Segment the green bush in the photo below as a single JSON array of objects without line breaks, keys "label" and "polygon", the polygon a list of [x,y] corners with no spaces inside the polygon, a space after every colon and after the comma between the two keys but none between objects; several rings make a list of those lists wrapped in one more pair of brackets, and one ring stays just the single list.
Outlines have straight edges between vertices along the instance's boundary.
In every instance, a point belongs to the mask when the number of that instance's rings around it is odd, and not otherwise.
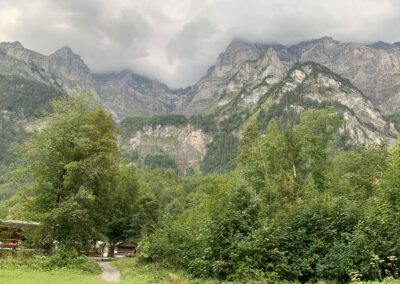
[{"label": "green bush", "polygon": [[176,160],[167,154],[161,153],[157,153],[159,154],[154,154],[152,155],[150,154],[145,157],[143,164],[144,168],[147,169],[154,170],[152,169],[162,168],[171,169],[175,171],[177,174],[178,170],[178,166]]},{"label": "green bush", "polygon": [[100,273],[100,268],[95,262],[90,260],[85,256],[78,256],[76,252],[63,248],[59,248],[49,255],[45,255],[33,252],[17,251],[14,252],[0,251],[0,263],[2,267],[10,269],[19,268],[29,269],[41,271],[48,271],[60,269],[65,269],[76,270],[95,274]]},{"label": "green bush", "polygon": [[321,280],[347,282],[354,280],[377,280],[387,278],[399,278],[398,270],[400,250],[399,231],[400,212],[400,145],[388,150],[378,146],[361,147],[346,151],[336,147],[337,133],[340,123],[335,111],[331,109],[309,111],[300,116],[300,124],[282,131],[276,122],[270,123],[261,137],[257,125],[245,132],[238,160],[237,171],[229,176],[214,176],[200,183],[186,182],[188,195],[172,201],[166,208],[154,233],[146,237],[141,244],[141,259],[151,262],[167,263],[178,269],[183,269],[198,277],[211,277],[242,282],[265,281],[276,283],[287,281],[306,283]]}]

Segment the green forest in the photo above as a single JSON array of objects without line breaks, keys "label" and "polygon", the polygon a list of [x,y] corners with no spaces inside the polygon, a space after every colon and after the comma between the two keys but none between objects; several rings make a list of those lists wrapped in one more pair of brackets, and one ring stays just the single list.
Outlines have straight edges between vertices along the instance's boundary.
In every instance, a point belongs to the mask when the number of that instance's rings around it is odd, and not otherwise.
[{"label": "green forest", "polygon": [[[3,163],[0,181],[0,219],[20,219],[40,222],[41,226],[29,235],[26,242],[46,255],[68,258],[70,252],[89,253],[94,240],[102,240],[113,244],[125,240],[139,242],[137,261],[143,265],[154,264],[182,271],[196,278],[239,283],[300,283],[326,281],[337,283],[376,280],[381,281],[399,278],[400,230],[400,146],[378,145],[342,147],[340,129],[343,121],[335,107],[307,110],[301,114],[296,124],[288,125],[272,118],[264,125],[259,118],[251,119],[240,142],[226,132],[216,137],[225,143],[215,144],[213,152],[216,156],[231,147],[238,149],[225,155],[229,161],[216,162],[211,155],[205,158],[215,162],[203,165],[203,174],[178,175],[176,161],[160,153],[147,157],[142,168],[137,167],[118,146],[118,137],[126,135],[144,123],[169,123],[180,125],[195,121],[200,125],[212,126],[212,121],[199,117],[189,118],[179,116],[157,119],[132,118],[123,122],[128,125],[121,130],[106,111],[87,96],[60,97],[51,102],[48,115],[39,117],[35,123],[44,126],[36,129],[25,139],[6,141],[2,130],[0,144],[13,144],[9,151],[0,154],[8,163]],[[3,129],[13,138],[21,130],[4,119]],[[220,163],[227,165],[224,173],[218,173],[213,169]]]}]

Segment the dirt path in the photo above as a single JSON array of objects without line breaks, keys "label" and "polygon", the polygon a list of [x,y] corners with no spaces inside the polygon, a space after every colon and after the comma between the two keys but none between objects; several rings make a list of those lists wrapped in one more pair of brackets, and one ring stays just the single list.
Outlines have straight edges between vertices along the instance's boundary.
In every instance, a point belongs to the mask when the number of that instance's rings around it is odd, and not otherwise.
[{"label": "dirt path", "polygon": [[117,283],[121,282],[120,281],[120,274],[119,270],[111,266],[110,265],[108,262],[104,262],[100,261],[98,263],[102,270],[101,278],[106,281]]}]

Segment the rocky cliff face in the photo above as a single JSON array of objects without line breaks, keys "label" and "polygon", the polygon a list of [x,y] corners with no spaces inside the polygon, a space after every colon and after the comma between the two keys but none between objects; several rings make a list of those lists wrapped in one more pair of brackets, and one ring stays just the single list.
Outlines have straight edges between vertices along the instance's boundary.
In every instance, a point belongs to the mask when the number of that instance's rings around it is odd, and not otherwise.
[{"label": "rocky cliff face", "polygon": [[277,44],[272,45],[246,42],[236,38],[218,57],[216,63],[195,85],[182,89],[174,90],[155,80],[139,76],[129,71],[93,75],[80,57],[67,47],[62,48],[48,57],[24,48],[19,42],[9,43],[0,43],[0,73],[15,74],[58,87],[67,93],[71,93],[76,89],[96,92],[105,106],[118,120],[128,116],[150,115],[172,113],[180,113],[188,115],[207,113],[227,92],[257,81],[253,76],[255,72],[254,68],[260,68],[266,64],[265,60],[271,60],[271,49],[275,51],[273,60],[274,66],[280,65],[277,71],[280,75],[289,69],[297,62],[315,62],[325,66],[343,77],[348,79],[368,97],[376,107],[386,114],[400,112],[400,43],[390,44],[379,42],[369,45],[353,43],[341,43],[325,36],[324,38],[304,42],[288,47]]},{"label": "rocky cliff face", "polygon": [[174,126],[164,125],[146,126],[134,133],[124,145],[125,148],[137,151],[142,156],[162,152],[167,153],[177,160],[180,173],[184,173],[189,168],[195,168],[200,160],[202,160],[206,153],[206,147],[211,141],[212,137],[201,129],[199,129],[189,124],[185,126]]},{"label": "rocky cliff face", "polygon": [[176,111],[178,105],[185,97],[185,90],[171,90],[166,85],[154,80],[149,79],[135,74],[127,70],[121,72],[106,74],[98,74],[94,76],[94,85],[102,103],[108,111],[110,111],[117,120],[132,116],[144,116],[170,113]]},{"label": "rocky cliff face", "polygon": [[301,62],[305,62],[309,61],[316,62],[325,66],[343,77],[347,78],[369,98],[375,105],[379,109],[385,114],[390,114],[400,111],[400,48],[399,44],[386,44],[382,42],[368,46],[355,43],[341,43],[326,37],[318,40],[306,42],[290,47],[289,51],[295,55],[297,60]]},{"label": "rocky cliff face", "polygon": [[262,56],[265,52],[265,46],[260,44],[254,44],[248,43],[239,39],[234,39],[224,52],[219,55],[216,63],[214,66],[210,67],[206,75],[204,76],[191,88],[187,98],[178,111],[179,111],[185,114],[199,114],[204,113],[218,101],[227,88],[227,84],[237,73],[241,69],[242,65],[250,61],[255,60]]},{"label": "rocky cliff face", "polygon": [[[239,78],[236,72],[248,72],[248,66],[254,61],[259,61],[272,49],[277,53],[279,64],[288,70],[298,62],[315,62],[327,67],[341,76],[348,79],[369,98],[376,107],[384,114],[389,114],[400,112],[400,43],[390,44],[379,42],[369,45],[364,45],[356,43],[341,43],[328,37],[304,42],[288,47],[278,44],[270,45],[266,44],[248,43],[238,40],[233,41],[226,51],[220,55],[216,65],[200,81],[187,107],[188,111],[194,109],[207,109],[207,105],[213,105],[223,93],[227,83],[235,77],[241,81],[238,86],[246,84],[253,78],[245,77]],[[200,82],[207,82],[207,84],[200,84]]]},{"label": "rocky cliff face", "polygon": [[348,81],[333,73],[328,69],[320,65],[313,63],[306,63],[292,69],[281,83],[280,87],[271,95],[269,103],[266,108],[267,110],[274,109],[273,117],[280,119],[287,119],[299,114],[305,110],[311,108],[322,108],[330,105],[335,106],[338,112],[341,113],[344,120],[344,124],[341,131],[349,139],[348,143],[355,144],[362,144],[381,143],[385,141],[393,145],[399,133],[393,124],[386,122],[382,115],[366,97]]},{"label": "rocky cliff face", "polygon": [[207,74],[200,79],[195,85],[182,89],[178,89],[172,90],[165,85],[155,80],[139,76],[129,71],[125,71],[117,73],[99,74],[95,75],[95,88],[105,106],[119,119],[129,116],[152,115],[172,113],[178,113],[188,115],[204,114],[218,101],[227,88],[227,84],[232,78],[241,68],[244,63],[254,60],[264,55],[267,46],[260,44],[247,43],[236,38],[227,48],[224,52],[220,54],[215,65],[209,68]]},{"label": "rocky cliff face", "polygon": [[261,97],[267,93],[270,88],[281,81],[286,75],[288,68],[280,60],[276,51],[272,48],[268,48],[259,59],[244,62],[241,66],[228,82],[223,90],[224,92],[224,96],[220,98],[217,105],[220,106],[228,105],[234,103],[238,109],[243,109],[251,107],[257,104]]},{"label": "rocky cliff face", "polygon": [[48,56],[42,55],[33,51],[26,49],[17,41],[12,43],[0,43],[0,72],[6,74],[10,74],[23,77],[41,82],[50,85],[70,94],[77,90],[88,91],[94,91],[92,76],[89,69],[82,59],[68,47],[63,47],[52,54]]},{"label": "rocky cliff face", "polygon": [[193,166],[208,153],[208,143],[216,151],[222,151],[221,145],[215,144],[237,145],[243,128],[250,117],[259,116],[263,112],[269,117],[291,117],[311,107],[338,106],[346,122],[346,126],[342,130],[353,142],[366,144],[394,138],[398,134],[396,129],[384,119],[383,115],[400,112],[400,43],[390,44],[380,42],[370,45],[351,43],[341,43],[327,37],[289,46],[251,43],[236,39],[218,57],[216,63],[195,85],[182,89],[172,89],[157,81],[126,71],[103,74],[92,74],[82,59],[69,48],[65,47],[48,56],[25,49],[19,42],[9,43],[0,43],[0,76],[0,81],[7,90],[7,100],[15,93],[11,82],[19,82],[39,84],[41,90],[46,90],[47,98],[56,97],[63,93],[70,94],[77,90],[94,92],[105,107],[118,121],[130,116],[150,116],[164,114],[184,114],[188,116],[199,114],[213,122],[213,134],[205,134],[201,127],[188,126],[164,126],[145,128],[134,133],[126,146],[139,148],[143,153],[163,150],[177,158],[181,172]]}]

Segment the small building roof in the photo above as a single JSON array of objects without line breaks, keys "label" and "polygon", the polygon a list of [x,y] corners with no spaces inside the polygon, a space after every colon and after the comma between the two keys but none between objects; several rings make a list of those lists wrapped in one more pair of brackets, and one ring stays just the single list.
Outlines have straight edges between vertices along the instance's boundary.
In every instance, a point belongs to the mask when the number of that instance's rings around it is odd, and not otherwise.
[{"label": "small building roof", "polygon": [[42,223],[32,221],[16,220],[0,220],[0,226],[5,226],[9,227],[20,228],[35,227],[40,225]]},{"label": "small building roof", "polygon": [[124,242],[119,242],[114,245],[117,246],[132,247],[136,247],[138,244],[136,242],[126,241],[122,241]]}]

